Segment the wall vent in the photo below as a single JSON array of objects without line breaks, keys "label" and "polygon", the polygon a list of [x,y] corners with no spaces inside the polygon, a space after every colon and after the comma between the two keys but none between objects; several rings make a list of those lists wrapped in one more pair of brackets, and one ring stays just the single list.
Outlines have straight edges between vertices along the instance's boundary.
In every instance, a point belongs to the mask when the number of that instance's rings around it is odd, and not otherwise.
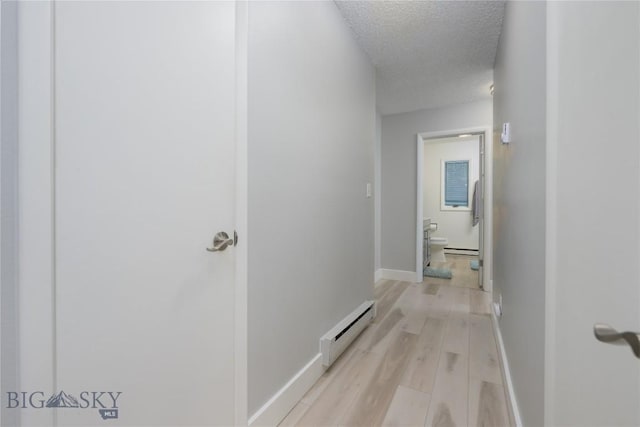
[{"label": "wall vent", "polygon": [[329,367],[349,345],[372,321],[375,317],[375,313],[376,309],[374,301],[366,301],[341,321],[320,339],[320,349],[322,356],[322,362],[325,367]]}]

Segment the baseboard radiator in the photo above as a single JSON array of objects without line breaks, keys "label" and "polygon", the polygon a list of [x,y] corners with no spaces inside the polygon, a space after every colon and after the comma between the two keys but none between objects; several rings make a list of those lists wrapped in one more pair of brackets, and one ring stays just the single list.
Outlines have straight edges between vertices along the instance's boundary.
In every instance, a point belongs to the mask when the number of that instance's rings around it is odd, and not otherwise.
[{"label": "baseboard radiator", "polygon": [[322,363],[325,367],[329,367],[342,353],[349,345],[372,321],[375,317],[376,306],[374,301],[366,301],[342,320],[333,328],[320,339],[320,349],[322,356]]}]

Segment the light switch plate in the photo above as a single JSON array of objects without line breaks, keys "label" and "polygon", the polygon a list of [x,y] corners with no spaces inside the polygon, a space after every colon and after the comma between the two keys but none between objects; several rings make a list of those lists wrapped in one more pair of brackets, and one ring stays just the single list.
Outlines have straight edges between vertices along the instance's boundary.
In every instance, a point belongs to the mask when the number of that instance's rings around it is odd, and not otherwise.
[{"label": "light switch plate", "polygon": [[502,144],[507,144],[511,142],[511,132],[510,123],[503,123],[502,127],[501,140]]},{"label": "light switch plate", "polygon": [[371,183],[367,183],[366,186],[366,196],[367,198],[371,198],[372,196],[372,185]]}]

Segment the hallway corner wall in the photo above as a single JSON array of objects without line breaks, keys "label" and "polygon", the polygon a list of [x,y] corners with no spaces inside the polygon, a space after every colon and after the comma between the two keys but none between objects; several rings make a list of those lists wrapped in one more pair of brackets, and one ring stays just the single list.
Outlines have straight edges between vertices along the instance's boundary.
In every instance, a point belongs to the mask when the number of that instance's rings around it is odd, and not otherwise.
[{"label": "hallway corner wall", "polygon": [[[544,425],[545,323],[545,206],[546,124],[546,4],[542,2],[507,2],[505,16],[494,69],[493,208],[493,275],[494,297],[496,301],[502,296],[502,316],[499,322],[514,385],[516,398],[524,425]],[[500,140],[501,125],[505,122],[511,123],[512,143],[502,144]]]},{"label": "hallway corner wall", "polygon": [[248,228],[249,232],[248,311],[248,350],[249,416],[268,405],[271,399],[319,353],[319,338],[363,302],[373,298],[374,264],[374,197],[366,198],[367,183],[374,184],[375,106],[375,70],[359,46],[334,2],[251,2],[249,6],[248,111]]}]

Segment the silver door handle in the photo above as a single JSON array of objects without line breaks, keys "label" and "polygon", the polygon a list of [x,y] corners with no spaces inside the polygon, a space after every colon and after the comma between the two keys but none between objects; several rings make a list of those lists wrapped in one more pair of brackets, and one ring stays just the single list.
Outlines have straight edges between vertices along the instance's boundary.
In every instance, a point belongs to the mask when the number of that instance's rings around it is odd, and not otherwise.
[{"label": "silver door handle", "polygon": [[207,251],[212,252],[223,251],[229,246],[234,246],[237,241],[237,234],[234,233],[234,238],[230,238],[227,233],[222,231],[217,233],[214,237],[213,242],[213,248],[206,248]]},{"label": "silver door handle", "polygon": [[638,333],[632,332],[619,332],[610,326],[605,324],[594,324],[594,334],[597,339],[602,342],[617,345],[624,345],[626,344],[630,346],[634,354],[638,358],[640,358],[640,337]]}]

